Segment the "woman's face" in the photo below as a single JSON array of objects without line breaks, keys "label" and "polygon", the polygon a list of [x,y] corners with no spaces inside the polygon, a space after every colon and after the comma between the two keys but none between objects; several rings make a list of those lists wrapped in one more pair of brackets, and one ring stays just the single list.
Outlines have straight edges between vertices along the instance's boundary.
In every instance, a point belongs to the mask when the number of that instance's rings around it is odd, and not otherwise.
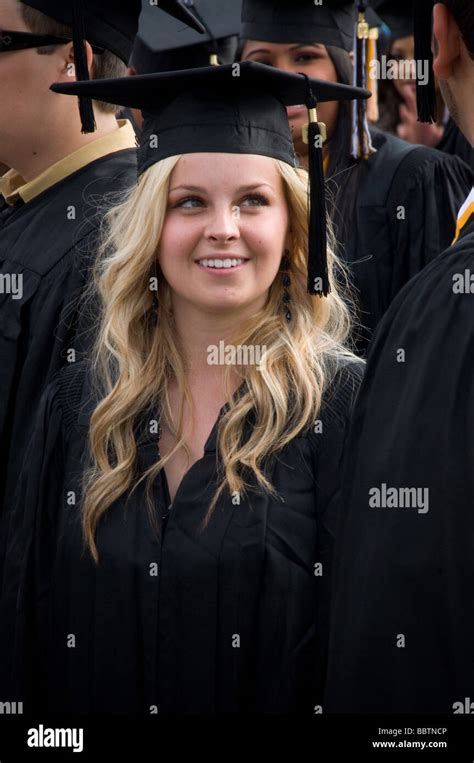
[{"label": "woman's face", "polygon": [[196,153],[182,156],[170,175],[168,207],[160,240],[158,260],[163,274],[171,289],[173,310],[182,312],[190,307],[216,316],[238,311],[239,315],[250,314],[264,307],[269,289],[277,274],[284,250],[290,245],[289,216],[283,180],[273,159],[263,156],[209,153]]},{"label": "woman's face", "polygon": [[416,84],[414,67],[408,63],[414,61],[414,36],[409,36],[395,39],[391,45],[389,57],[398,62],[399,69],[397,78],[393,80],[394,87],[402,98],[405,99],[405,93],[407,89],[416,92]]},{"label": "woman's face", "polygon": [[[247,40],[242,52],[242,60],[250,60],[270,65],[282,70],[297,73],[303,73],[311,77],[328,81],[338,82],[336,70],[325,46],[320,44],[279,44],[260,41]],[[288,107],[288,115],[296,152],[302,156],[307,155],[307,147],[302,140],[302,128],[308,121],[307,109],[304,105]],[[332,135],[336,127],[338,112],[338,102],[328,102],[317,105],[318,119],[326,124],[329,139]]]}]

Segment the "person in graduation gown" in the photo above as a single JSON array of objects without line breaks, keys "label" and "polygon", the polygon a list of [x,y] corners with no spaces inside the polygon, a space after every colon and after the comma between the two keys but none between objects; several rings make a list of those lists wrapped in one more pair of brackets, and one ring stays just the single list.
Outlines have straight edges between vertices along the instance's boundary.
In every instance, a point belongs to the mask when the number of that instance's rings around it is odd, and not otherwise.
[{"label": "person in graduation gown", "polygon": [[[178,70],[233,63],[237,47],[241,21],[241,0],[194,0],[193,13],[197,15],[205,29],[205,33],[199,34],[191,28],[185,29],[177,20],[170,17],[163,19],[159,18],[152,7],[145,7],[140,17],[139,31],[135,38],[129,62],[128,75],[133,75]],[[143,124],[143,117],[140,109],[133,109],[131,113],[138,134]]]},{"label": "person in graduation gown", "polygon": [[[402,290],[382,321],[369,354],[367,371],[354,416],[344,504],[347,510],[337,558],[337,574],[325,710],[332,712],[455,714],[471,711],[474,694],[474,621],[472,603],[474,580],[474,540],[472,507],[474,447],[473,362],[474,336],[473,309],[474,277],[474,188],[460,210],[455,242]],[[467,139],[474,145],[474,104],[470,96],[474,88],[474,20],[468,0],[450,0],[434,7],[435,73]]]},{"label": "person in graduation gown", "polygon": [[[474,151],[450,115],[445,105],[439,85],[436,84],[436,120],[432,123],[424,123],[417,120],[416,87],[416,78],[406,78],[403,73],[399,78],[380,80],[380,118],[378,125],[381,129],[391,132],[410,142],[431,146],[445,153],[458,156],[474,170]],[[413,5],[410,0],[371,0],[389,33],[385,42],[383,53],[388,63],[393,61],[407,64],[415,59]]]},{"label": "person in graduation gown", "polygon": [[[124,75],[137,25],[141,4],[135,0],[120,4],[120,8],[108,0],[82,3],[87,44],[73,45],[71,26],[73,3],[55,0],[7,1],[0,8],[1,47],[0,62],[3,99],[8,102],[0,121],[0,159],[13,169],[1,178],[0,230],[0,273],[6,286],[0,296],[0,513],[14,490],[41,392],[58,368],[71,361],[88,341],[85,333],[79,336],[76,319],[104,210],[107,204],[136,183],[137,172],[135,134],[129,122],[116,122],[114,105],[80,100],[80,110],[73,99],[62,98],[48,90],[53,81],[70,81],[74,65],[79,76],[115,76]],[[0,578],[3,532],[0,526]]]},{"label": "person in graduation gown", "polygon": [[[342,256],[350,265],[353,283],[358,295],[361,327],[356,337],[358,352],[364,354],[376,326],[403,285],[453,241],[457,212],[472,184],[472,172],[461,160],[427,147],[408,144],[389,134],[368,127],[362,110],[355,115],[348,104],[321,104],[318,110],[319,119],[326,124],[328,138],[325,145],[325,174],[328,191],[334,202],[333,216]],[[349,56],[354,44],[355,4],[346,0],[332,0],[316,6],[303,0],[275,4],[270,0],[243,0],[240,59],[266,63],[289,71],[302,72],[324,79],[348,83],[353,81],[353,67]],[[304,110],[297,108],[288,110],[296,148],[304,164],[307,160],[307,146],[302,139]]]},{"label": "person in graduation gown", "polygon": [[[24,712],[113,713],[128,715],[211,715],[228,713],[315,714],[320,706],[327,633],[327,610],[333,540],[337,530],[342,456],[347,428],[363,365],[344,345],[351,319],[340,291],[342,273],[322,230],[318,248],[308,241],[308,228],[320,214],[318,174],[312,174],[309,210],[307,173],[297,167],[285,105],[369,95],[367,91],[315,81],[247,61],[234,76],[234,65],[92,82],[54,85],[56,92],[86,95],[146,112],[139,154],[139,185],[111,214],[98,268],[98,288],[103,304],[97,347],[90,370],[86,360],[63,369],[43,397],[16,498],[0,614],[2,685],[24,700]],[[309,110],[309,134],[318,129]]]}]

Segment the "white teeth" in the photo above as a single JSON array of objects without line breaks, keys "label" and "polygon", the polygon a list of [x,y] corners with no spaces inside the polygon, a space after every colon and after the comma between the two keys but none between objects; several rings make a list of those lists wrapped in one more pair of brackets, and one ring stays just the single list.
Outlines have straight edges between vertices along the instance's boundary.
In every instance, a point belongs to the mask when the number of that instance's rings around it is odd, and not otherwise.
[{"label": "white teeth", "polygon": [[205,259],[198,262],[204,267],[217,268],[224,268],[226,269],[240,265],[245,261],[241,259],[232,259],[228,258],[223,260],[219,259]]}]

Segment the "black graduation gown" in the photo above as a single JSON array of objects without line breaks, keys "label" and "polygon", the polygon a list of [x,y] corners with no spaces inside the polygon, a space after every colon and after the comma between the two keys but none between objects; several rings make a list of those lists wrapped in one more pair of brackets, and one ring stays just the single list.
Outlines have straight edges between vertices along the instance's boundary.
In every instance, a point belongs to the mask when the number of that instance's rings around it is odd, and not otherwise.
[{"label": "black graduation gown", "polygon": [[448,154],[455,155],[462,159],[474,172],[474,149],[470,144],[452,118],[450,117],[446,125],[444,134],[439,144],[436,146],[437,150],[442,151]]},{"label": "black graduation gown", "polygon": [[472,171],[458,158],[427,147],[410,144],[373,128],[372,137],[377,153],[361,164],[356,210],[356,220],[353,231],[348,231],[346,250],[343,254],[349,265],[361,312],[360,320],[364,328],[360,330],[357,345],[360,354],[364,355],[375,328],[397,294],[407,282],[451,244],[455,234],[457,213],[474,182]]},{"label": "black graduation gown", "polygon": [[[72,713],[113,713],[137,716],[153,713],[207,715],[242,712],[313,713],[315,704],[320,702],[323,668],[326,656],[330,573],[333,543],[339,518],[340,464],[352,405],[364,364],[351,362],[339,369],[321,411],[322,434],[311,429],[293,441],[268,467],[267,472],[284,501],[277,501],[252,490],[250,498],[235,506],[230,496],[223,496],[206,532],[197,532],[216,484],[216,422],[205,446],[205,454],[183,478],[164,526],[169,498],[163,473],[153,486],[153,501],[161,534],[153,531],[147,514],[143,485],[132,494],[124,511],[124,499],[113,504],[97,532],[101,565],[96,569],[84,550],[79,528],[80,473],[87,447],[88,424],[92,405],[83,363],[63,370],[43,398],[17,496],[11,541],[7,557],[0,621],[3,680],[9,698],[22,697],[26,714],[32,710]],[[157,441],[144,420],[141,430],[138,460],[140,470],[157,461]]]},{"label": "black graduation gown", "polygon": [[[453,293],[456,274],[474,273],[474,215],[454,246],[442,254],[403,290],[383,320],[369,354],[367,369],[354,414],[348,450],[351,455],[347,471],[344,504],[347,510],[338,551],[328,679],[325,709],[332,712],[396,713],[455,713],[468,696],[474,700],[474,531],[473,506],[474,484],[474,293]],[[382,490],[390,488],[418,488],[429,491],[407,501],[396,494],[382,501],[379,509],[374,488]]]},{"label": "black graduation gown", "polygon": [[[137,181],[136,154],[135,149],[126,149],[105,156],[89,164],[51,187],[26,204],[21,201],[11,207],[3,203],[0,212],[0,274],[21,274],[23,281],[22,299],[13,299],[10,294],[0,292],[0,516],[3,499],[7,502],[16,484],[41,393],[56,371],[72,359],[66,352],[76,346],[79,351],[81,344],[76,336],[76,318],[88,270],[94,255],[101,218],[101,208]],[[0,578],[2,553],[0,536]]]}]

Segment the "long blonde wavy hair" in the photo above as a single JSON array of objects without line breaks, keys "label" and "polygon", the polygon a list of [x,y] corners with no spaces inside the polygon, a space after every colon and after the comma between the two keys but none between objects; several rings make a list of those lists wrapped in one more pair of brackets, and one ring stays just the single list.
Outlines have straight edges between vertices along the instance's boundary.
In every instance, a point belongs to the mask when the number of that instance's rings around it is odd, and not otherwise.
[{"label": "long blonde wavy hair", "polygon": [[[106,216],[105,233],[95,271],[95,288],[100,297],[101,307],[93,364],[100,400],[91,417],[89,440],[92,465],[85,477],[82,519],[85,542],[97,563],[96,529],[101,518],[119,497],[131,494],[143,480],[147,481],[147,502],[154,527],[156,510],[151,501],[151,484],[181,446],[190,457],[183,433],[183,401],[193,404],[187,381],[186,364],[174,327],[169,286],[163,278],[159,279],[157,317],[150,282],[156,274],[157,253],[168,202],[169,177],[181,156],[173,156],[149,167],[124,202],[111,209]],[[260,366],[226,367],[223,375],[229,407],[218,424],[219,481],[202,528],[206,527],[223,489],[243,495],[250,486],[243,473],[249,469],[260,488],[276,495],[275,489],[265,475],[264,462],[317,420],[323,392],[332,379],[335,358],[352,355],[345,345],[351,326],[351,312],[341,290],[348,286],[345,271],[334,253],[334,241],[330,232],[328,258],[331,292],[326,298],[307,294],[307,172],[274,159],[284,185],[291,222],[290,285],[292,321],[288,323],[283,314],[281,277],[277,276],[270,288],[265,308],[236,327],[233,338],[225,337],[228,343],[266,348]],[[159,409],[163,420],[175,436],[175,445],[168,455],[159,459],[142,474],[137,474],[137,452],[136,425],[145,412]],[[176,380],[182,404],[177,427],[173,424],[167,383]],[[233,400],[231,389],[231,371],[235,382],[236,370],[247,383],[243,393]],[[248,413],[252,412],[254,427],[247,441],[242,437]]]}]

